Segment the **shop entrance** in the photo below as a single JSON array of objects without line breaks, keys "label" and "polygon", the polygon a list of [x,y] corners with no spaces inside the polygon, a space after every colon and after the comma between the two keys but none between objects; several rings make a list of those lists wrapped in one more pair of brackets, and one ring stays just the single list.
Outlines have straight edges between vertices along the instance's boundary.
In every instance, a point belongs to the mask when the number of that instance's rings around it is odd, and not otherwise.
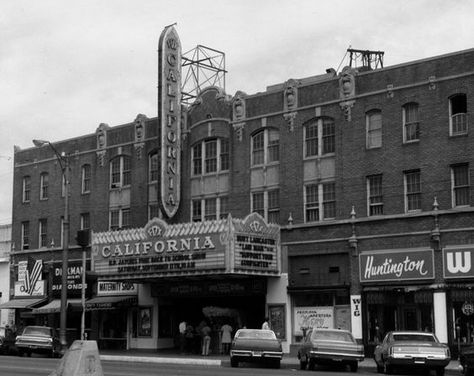
[{"label": "shop entrance", "polygon": [[[166,332],[172,335],[174,339],[175,348],[179,349],[179,323],[183,321],[192,326],[194,337],[191,343],[187,344],[187,352],[195,353],[199,353],[200,349],[200,329],[205,321],[211,329],[211,353],[216,354],[222,353],[221,333],[220,329],[224,324],[228,324],[233,328],[232,336],[237,329],[245,327],[250,328],[260,328],[263,322],[265,315],[265,296],[227,296],[221,297],[181,298],[177,299],[167,298],[163,299],[159,299],[159,312],[162,312],[161,318],[167,317],[167,323],[160,320],[159,324],[161,327],[160,333],[164,334]],[[168,330],[164,329],[168,326]]]}]

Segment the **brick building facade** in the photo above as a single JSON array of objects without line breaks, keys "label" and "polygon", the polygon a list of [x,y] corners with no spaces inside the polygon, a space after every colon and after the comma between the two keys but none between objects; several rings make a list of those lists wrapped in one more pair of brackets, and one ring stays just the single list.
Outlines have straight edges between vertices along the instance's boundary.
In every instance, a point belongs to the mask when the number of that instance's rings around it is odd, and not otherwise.
[{"label": "brick building facade", "polygon": [[[54,143],[54,149],[67,154],[71,169],[70,218],[72,235],[84,227],[103,237],[148,226],[154,217],[161,218],[156,226],[191,229],[197,223],[225,223],[229,218],[244,219],[254,211],[267,223],[279,224],[277,276],[261,269],[240,273],[232,263],[225,265],[227,272],[156,276],[124,275],[122,279],[139,285],[136,299],[112,307],[121,311],[135,336],[125,338],[127,347],[164,347],[177,332],[177,313],[196,303],[199,309],[215,307],[227,312],[236,325],[256,326],[269,313],[278,327],[287,351],[300,341],[305,328],[314,325],[348,328],[370,349],[388,329],[433,329],[441,340],[455,346],[457,342],[472,343],[471,289],[474,276],[468,267],[474,244],[472,172],[474,143],[469,127],[474,85],[474,49],[375,70],[346,68],[339,74],[330,69],[326,74],[269,86],[265,92],[249,95],[240,91],[231,97],[217,87],[206,88],[189,108],[183,108],[180,145],[180,206],[172,219],[160,214],[161,139],[160,118],[138,115],[133,122],[116,126],[100,125],[94,134]],[[51,148],[19,150],[15,152],[13,231],[15,274],[11,282],[18,283],[18,262],[41,258],[45,266],[60,258],[62,202],[61,169]],[[152,331],[143,337],[136,331],[142,307],[153,307]],[[226,297],[209,293],[215,281],[242,292]],[[88,323],[92,335],[100,338],[101,312],[92,310]],[[98,281],[119,282],[119,278],[95,272]],[[80,261],[80,248],[71,245],[71,260]],[[94,252],[87,254],[94,266]],[[252,301],[252,307],[245,308],[246,301]]]}]

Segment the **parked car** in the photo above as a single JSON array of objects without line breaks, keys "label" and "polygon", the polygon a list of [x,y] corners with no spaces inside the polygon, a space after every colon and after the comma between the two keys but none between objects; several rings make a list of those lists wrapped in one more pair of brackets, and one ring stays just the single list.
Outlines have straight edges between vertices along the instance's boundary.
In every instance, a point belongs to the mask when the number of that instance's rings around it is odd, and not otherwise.
[{"label": "parked car", "polygon": [[462,350],[459,359],[460,365],[462,368],[462,374],[466,376],[474,376],[474,346],[470,346]]},{"label": "parked car", "polygon": [[438,376],[443,376],[446,367],[450,361],[450,351],[447,345],[440,343],[436,336],[432,333],[419,331],[392,331],[387,333],[382,343],[376,346],[374,353],[374,357],[377,367],[377,372],[389,374],[393,372],[394,368],[406,368],[424,370],[435,370]]},{"label": "parked car", "polygon": [[260,362],[274,367],[279,369],[283,355],[281,343],[276,337],[275,333],[271,330],[255,329],[240,329],[236,332],[231,344],[230,353],[230,361],[232,367],[238,367],[239,362]]},{"label": "parked car", "polygon": [[23,356],[24,353],[31,357],[31,353],[39,353],[46,354],[51,357],[59,356],[61,348],[60,342],[55,330],[53,328],[45,326],[26,326],[21,334],[16,337],[15,345],[19,356]]},{"label": "parked car", "polygon": [[316,364],[342,365],[345,366],[349,365],[352,372],[358,371],[358,362],[364,360],[364,349],[363,345],[357,343],[351,332],[339,329],[323,329],[315,328],[308,331],[303,339],[303,343],[299,349],[297,355],[300,362],[300,369],[305,369],[314,370]]},{"label": "parked car", "polygon": [[15,336],[13,330],[7,326],[8,327],[0,327],[0,354],[8,355],[16,352],[15,341]]}]

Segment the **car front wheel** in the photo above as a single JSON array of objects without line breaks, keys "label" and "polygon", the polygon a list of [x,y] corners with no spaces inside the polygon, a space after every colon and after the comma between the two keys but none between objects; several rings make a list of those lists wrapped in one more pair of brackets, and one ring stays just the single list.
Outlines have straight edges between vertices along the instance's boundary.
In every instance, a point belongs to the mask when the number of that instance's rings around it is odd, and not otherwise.
[{"label": "car front wheel", "polygon": [[383,372],[386,374],[391,374],[392,372],[392,368],[389,364],[388,365],[386,361],[384,361],[383,366]]},{"label": "car front wheel", "polygon": [[231,367],[238,367],[239,362],[238,361],[238,360],[233,357],[231,357]]},{"label": "car front wheel", "polygon": [[357,372],[358,368],[358,363],[359,362],[355,361],[351,363],[350,364],[350,371],[353,372]]},{"label": "car front wheel", "polygon": [[436,369],[436,376],[444,376],[445,372],[445,371],[444,367],[440,367]]}]

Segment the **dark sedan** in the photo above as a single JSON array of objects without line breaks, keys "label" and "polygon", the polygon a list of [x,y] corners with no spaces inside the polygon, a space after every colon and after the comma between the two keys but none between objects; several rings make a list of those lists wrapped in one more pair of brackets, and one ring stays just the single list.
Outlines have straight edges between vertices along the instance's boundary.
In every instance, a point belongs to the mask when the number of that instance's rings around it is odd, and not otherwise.
[{"label": "dark sedan", "polygon": [[424,370],[435,370],[438,376],[444,376],[445,367],[450,363],[450,351],[447,345],[441,343],[433,333],[417,331],[392,331],[387,333],[382,343],[375,348],[374,353],[374,358],[377,365],[378,372],[383,372],[389,374],[393,372],[394,368],[404,368]]},{"label": "dark sedan", "polygon": [[15,343],[19,356],[26,354],[30,357],[32,353],[38,353],[45,354],[51,357],[59,356],[61,347],[60,342],[53,328],[44,326],[26,326],[23,331],[22,334],[17,336]]},{"label": "dark sedan", "polygon": [[341,365],[345,366],[349,365],[352,372],[356,372],[358,368],[358,362],[364,360],[364,349],[363,345],[358,344],[351,332],[339,329],[310,329],[306,334],[302,345],[298,351],[298,358],[300,361],[300,369],[306,369],[313,370],[317,364],[322,364]]},{"label": "dark sedan", "polygon": [[260,362],[272,366],[276,368],[280,368],[280,363],[283,355],[281,343],[276,337],[275,333],[271,330],[253,329],[239,329],[236,333],[231,344],[230,355],[231,367],[238,367],[239,362]]}]

